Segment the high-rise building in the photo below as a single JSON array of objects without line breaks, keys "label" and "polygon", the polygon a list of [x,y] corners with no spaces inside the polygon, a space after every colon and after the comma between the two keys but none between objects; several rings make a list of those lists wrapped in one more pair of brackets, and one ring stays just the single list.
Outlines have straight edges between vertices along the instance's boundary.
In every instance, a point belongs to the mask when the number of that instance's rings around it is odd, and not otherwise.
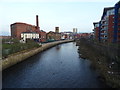
[{"label": "high-rise building", "polygon": [[77,33],[77,28],[73,28],[73,33]]},{"label": "high-rise building", "polygon": [[94,24],[94,35],[96,35],[95,37],[97,38],[96,36],[97,36],[95,33],[96,33],[97,29],[98,30],[98,40],[102,42],[120,42],[120,1],[117,3],[116,3],[114,7],[112,7],[104,8],[103,13],[103,14],[99,23],[99,28],[96,28],[95,24],[96,26],[95,22]]},{"label": "high-rise building", "polygon": [[76,32],[74,27],[73,29],[73,33],[75,33]]},{"label": "high-rise building", "polygon": [[120,1],[116,3],[114,7],[115,7],[115,11],[114,24],[114,37],[113,42],[120,42]]},{"label": "high-rise building", "polygon": [[109,8],[104,8],[103,14],[101,19],[101,23],[100,36],[100,40],[103,42],[112,42],[113,38],[113,34],[114,28],[113,29],[114,23],[114,17],[113,19],[114,15],[114,7],[107,7]]}]

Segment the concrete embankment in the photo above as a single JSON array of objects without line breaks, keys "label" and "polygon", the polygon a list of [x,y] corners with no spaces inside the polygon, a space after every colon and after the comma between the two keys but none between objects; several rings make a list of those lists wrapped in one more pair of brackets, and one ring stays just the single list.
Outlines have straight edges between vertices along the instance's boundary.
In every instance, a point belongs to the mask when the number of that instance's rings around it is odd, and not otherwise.
[{"label": "concrete embankment", "polygon": [[2,70],[3,70],[10,67],[11,66],[12,66],[30,57],[38,53],[48,49],[49,48],[50,48],[59,44],[70,42],[74,41],[72,40],[65,40],[63,41],[58,41],[45,44],[44,43],[41,47],[32,49],[33,50],[26,50],[13,54],[8,56],[7,58],[3,59],[2,60]]}]

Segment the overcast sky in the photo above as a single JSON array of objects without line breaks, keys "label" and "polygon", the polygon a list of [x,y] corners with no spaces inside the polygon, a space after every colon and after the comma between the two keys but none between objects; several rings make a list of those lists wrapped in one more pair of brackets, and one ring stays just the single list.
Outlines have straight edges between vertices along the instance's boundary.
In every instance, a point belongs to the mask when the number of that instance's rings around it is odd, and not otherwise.
[{"label": "overcast sky", "polygon": [[34,25],[36,25],[36,15],[40,16],[39,17],[39,25],[41,29],[47,32],[50,31],[54,31],[54,29],[56,26],[60,27],[60,30],[61,32],[66,31],[72,31],[73,28],[78,28],[78,31],[81,32],[91,32],[93,28],[93,22],[99,21],[102,15],[104,7],[111,7],[115,5],[119,0],[0,0],[0,12],[1,10],[0,17],[0,35],[10,35],[10,24],[17,22],[22,22]]}]

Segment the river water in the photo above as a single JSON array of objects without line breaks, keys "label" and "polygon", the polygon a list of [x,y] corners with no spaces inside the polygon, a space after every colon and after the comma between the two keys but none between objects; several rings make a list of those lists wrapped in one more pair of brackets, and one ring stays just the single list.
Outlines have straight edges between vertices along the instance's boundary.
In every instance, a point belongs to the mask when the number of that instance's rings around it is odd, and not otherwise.
[{"label": "river water", "polygon": [[102,88],[104,87],[97,78],[97,75],[94,70],[93,71],[90,67],[91,62],[89,60],[85,60],[81,58],[79,58],[79,55],[77,51],[78,48],[74,42],[70,42],[72,43],[67,43],[56,46],[47,50],[43,52],[33,56],[20,63],[13,66],[3,71],[2,76],[3,74],[2,81],[3,79],[2,84],[3,88]]}]

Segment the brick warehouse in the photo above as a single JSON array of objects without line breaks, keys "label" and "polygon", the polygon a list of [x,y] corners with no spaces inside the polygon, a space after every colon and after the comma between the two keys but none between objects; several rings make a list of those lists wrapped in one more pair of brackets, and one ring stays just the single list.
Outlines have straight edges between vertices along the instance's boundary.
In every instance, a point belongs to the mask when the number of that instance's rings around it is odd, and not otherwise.
[{"label": "brick warehouse", "polygon": [[29,24],[20,22],[17,22],[10,25],[11,29],[11,37],[14,38],[21,39],[21,33],[24,32],[32,32],[39,33],[40,36],[40,33],[41,35],[40,30],[38,19],[38,15],[36,15],[36,26],[34,25]]},{"label": "brick warehouse", "polygon": [[11,24],[11,37],[21,39],[21,33],[24,32],[35,32],[37,28],[35,28],[37,27],[29,24],[19,22],[15,22],[17,23]]},{"label": "brick warehouse", "polygon": [[46,33],[46,32],[42,30],[40,32],[40,42],[46,42],[47,41],[46,38],[47,40]]},{"label": "brick warehouse", "polygon": [[104,8],[103,13],[103,14],[100,21],[99,22],[99,28],[96,29],[96,27],[94,24],[94,30],[93,28],[94,32],[96,38],[96,34],[95,34],[98,30],[98,38],[97,39],[101,42],[120,42],[120,1],[117,3],[116,3],[114,7],[112,7]]}]

